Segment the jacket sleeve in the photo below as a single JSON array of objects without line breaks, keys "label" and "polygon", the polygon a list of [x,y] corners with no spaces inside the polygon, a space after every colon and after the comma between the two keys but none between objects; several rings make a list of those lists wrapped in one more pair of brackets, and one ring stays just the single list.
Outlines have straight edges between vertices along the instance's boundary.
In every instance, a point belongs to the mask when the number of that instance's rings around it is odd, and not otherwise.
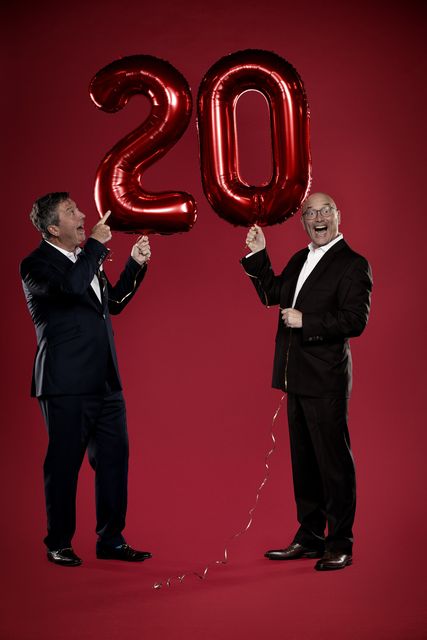
[{"label": "jacket sleeve", "polygon": [[247,274],[251,279],[262,303],[267,307],[279,304],[280,298],[280,293],[282,281],[282,277],[274,274],[267,251],[264,249],[252,255],[241,260],[241,263]]},{"label": "jacket sleeve", "polygon": [[318,342],[344,339],[359,336],[363,331],[367,323],[369,314],[372,286],[372,275],[370,266],[366,259],[359,256],[346,271],[340,281],[337,294],[337,306],[335,310],[322,313],[303,312],[302,342]]},{"label": "jacket sleeve", "polygon": [[24,259],[20,266],[21,277],[29,292],[40,297],[47,297],[51,295],[76,296],[84,294],[87,290],[96,272],[108,254],[108,250],[104,245],[93,238],[89,238],[77,258],[76,262],[69,261],[69,267],[64,271],[60,271],[51,263],[45,260],[31,257]]},{"label": "jacket sleeve", "polygon": [[147,269],[146,263],[141,266],[130,256],[124,269],[114,287],[107,280],[108,296],[108,307],[111,314],[115,315],[119,314],[133,297],[142,281],[146,273]]}]

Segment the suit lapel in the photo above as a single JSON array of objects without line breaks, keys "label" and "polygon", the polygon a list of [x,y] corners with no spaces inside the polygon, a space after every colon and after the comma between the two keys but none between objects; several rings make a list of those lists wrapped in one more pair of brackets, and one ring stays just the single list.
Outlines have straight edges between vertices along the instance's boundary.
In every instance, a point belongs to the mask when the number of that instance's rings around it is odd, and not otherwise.
[{"label": "suit lapel", "polygon": [[108,299],[107,296],[107,279],[103,270],[99,270],[97,276],[98,274],[99,285],[100,283],[101,299],[101,303],[103,308],[105,308]]},{"label": "suit lapel", "polygon": [[321,259],[305,281],[298,295],[295,305],[297,310],[314,285],[320,278],[335,259],[337,253],[339,252],[347,246],[344,240],[341,240],[331,247]]},{"label": "suit lapel", "polygon": [[[96,294],[91,284],[90,284],[87,292],[89,296],[91,301],[96,307],[99,312],[102,309],[103,305]],[[101,301],[102,299],[102,289],[101,291]]]},{"label": "suit lapel", "polygon": [[285,276],[283,285],[281,293],[281,297],[280,304],[281,308],[287,308],[291,306],[295,290],[300,272],[306,260],[308,253],[308,248],[306,251],[302,251],[300,257],[293,263],[292,271]]}]

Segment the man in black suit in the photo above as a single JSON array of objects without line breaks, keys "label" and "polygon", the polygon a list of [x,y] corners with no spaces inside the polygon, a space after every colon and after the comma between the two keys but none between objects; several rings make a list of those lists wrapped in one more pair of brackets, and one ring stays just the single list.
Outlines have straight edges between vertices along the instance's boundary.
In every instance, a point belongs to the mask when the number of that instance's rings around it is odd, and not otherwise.
[{"label": "man in black suit", "polygon": [[71,541],[75,531],[75,504],[78,474],[86,449],[95,474],[97,526],[98,541],[96,550],[98,558],[132,561],[142,561],[151,556],[150,552],[138,551],[127,545],[122,533],[124,527],[127,503],[128,443],[125,409],[110,316],[121,312],[134,295],[145,275],[150,254],[148,238],[144,236],[133,245],[131,254],[116,285],[112,286],[104,275],[103,264],[109,252],[105,245],[113,237],[107,223],[108,211],[95,226],[85,244],[84,215],[66,192],[48,194],[34,202],[30,218],[43,237],[41,245],[21,262],[20,269],[24,291],[37,336],[37,350],[34,364],[31,395],[38,398],[46,423],[49,441],[44,466],[44,474],[48,529],[45,541],[49,561],[65,566],[79,566],[82,560],[72,550]]},{"label": "man in black suit", "polygon": [[320,558],[314,567],[318,570],[342,569],[352,563],[353,527],[356,501],[354,465],[347,424],[347,405],[351,390],[352,368],[349,338],[359,336],[365,328],[369,315],[372,278],[369,263],[349,247],[339,232],[340,214],[332,198],[325,193],[314,193],[302,205],[302,223],[311,241],[309,247],[296,253],[279,276],[274,275],[265,246],[265,239],[261,229],[255,225],[248,232],[247,243],[252,253],[241,261],[265,306],[280,305],[273,374],[273,386],[287,392],[287,406],[294,487],[299,528],[291,544],[286,548],[267,551],[265,555],[272,560],[290,560],[303,557]]}]

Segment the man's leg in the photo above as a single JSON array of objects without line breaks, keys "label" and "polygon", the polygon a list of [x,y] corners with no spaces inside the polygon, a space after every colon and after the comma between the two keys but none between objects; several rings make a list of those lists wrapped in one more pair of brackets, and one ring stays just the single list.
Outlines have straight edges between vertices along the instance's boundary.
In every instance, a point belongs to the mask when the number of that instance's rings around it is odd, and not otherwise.
[{"label": "man's leg", "polygon": [[44,541],[49,550],[56,550],[71,547],[71,541],[75,532],[76,522],[76,496],[78,475],[84,455],[87,440],[85,411],[83,397],[75,396],[52,396],[38,399],[46,422],[49,440],[47,452],[44,464],[44,477],[48,533]]},{"label": "man's leg", "polygon": [[328,527],[328,535],[326,541],[326,550],[331,551],[352,554],[353,535],[352,528],[354,520],[356,503],[355,472],[353,457],[351,451],[347,420],[347,398],[304,398],[303,403],[304,412],[310,431],[321,475],[326,501],[325,505]]},{"label": "man's leg", "polygon": [[125,404],[121,390],[105,394],[88,446],[89,460],[95,471],[96,505],[97,521],[96,531],[99,537],[99,542],[111,547],[117,546],[125,542],[121,532],[125,526],[127,503],[128,451],[128,441]]},{"label": "man's leg", "polygon": [[325,503],[322,481],[310,431],[307,424],[300,397],[292,394],[288,394],[287,407],[294,490],[297,509],[297,516],[300,527],[293,541],[309,548],[324,551],[324,532],[326,524]]}]

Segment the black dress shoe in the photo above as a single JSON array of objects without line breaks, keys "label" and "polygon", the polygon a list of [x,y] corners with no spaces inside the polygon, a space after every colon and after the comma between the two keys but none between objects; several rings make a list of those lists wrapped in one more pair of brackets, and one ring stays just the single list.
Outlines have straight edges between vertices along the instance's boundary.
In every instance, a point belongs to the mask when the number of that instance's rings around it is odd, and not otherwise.
[{"label": "black dress shoe", "polygon": [[49,561],[59,565],[66,566],[78,566],[82,564],[82,560],[77,556],[71,548],[64,548],[66,549],[52,550],[47,551],[47,557]]},{"label": "black dress shoe", "polygon": [[292,560],[302,558],[320,558],[322,555],[322,551],[311,549],[302,545],[298,543],[293,543],[284,549],[272,550],[267,551],[264,555],[268,558],[272,560]]},{"label": "black dress shoe", "polygon": [[153,556],[150,552],[136,550],[125,544],[123,544],[118,547],[110,547],[98,545],[97,544],[96,553],[98,559],[109,559],[126,561],[131,562],[141,562]]},{"label": "black dress shoe", "polygon": [[327,551],[322,557],[315,565],[315,569],[318,571],[322,571],[335,570],[342,569],[352,564],[352,555],[340,552]]}]

